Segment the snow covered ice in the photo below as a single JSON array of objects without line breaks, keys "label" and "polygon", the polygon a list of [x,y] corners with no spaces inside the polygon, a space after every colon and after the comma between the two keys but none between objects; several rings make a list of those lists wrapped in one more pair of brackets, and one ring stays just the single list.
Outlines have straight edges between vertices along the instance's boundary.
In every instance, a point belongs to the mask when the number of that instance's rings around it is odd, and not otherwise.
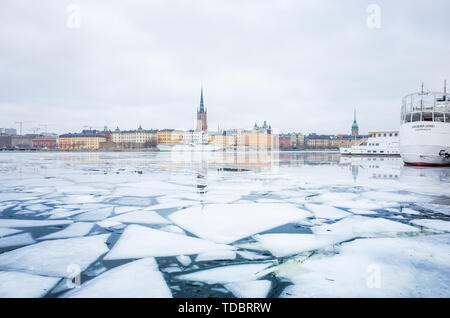
[{"label": "snow covered ice", "polygon": [[[0,160],[0,297],[327,297],[450,297],[450,168],[417,168],[404,166],[400,158],[339,158],[339,154],[289,152],[262,156],[257,153],[208,153],[185,157],[168,153],[2,153]],[[66,282],[80,274],[81,288],[71,288]]]}]

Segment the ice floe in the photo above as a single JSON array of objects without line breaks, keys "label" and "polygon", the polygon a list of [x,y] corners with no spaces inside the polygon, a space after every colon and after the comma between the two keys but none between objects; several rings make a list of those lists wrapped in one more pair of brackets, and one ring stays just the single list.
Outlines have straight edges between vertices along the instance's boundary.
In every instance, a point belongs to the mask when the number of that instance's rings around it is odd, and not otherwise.
[{"label": "ice floe", "polygon": [[17,233],[21,232],[21,230],[16,229],[4,228],[0,228],[0,237],[1,237]]},{"label": "ice floe", "polygon": [[109,221],[125,223],[151,224],[166,224],[170,223],[169,221],[159,215],[158,213],[151,211],[139,210],[141,211],[137,211],[125,213],[106,219]]},{"label": "ice floe", "polygon": [[125,230],[117,242],[110,251],[104,258],[105,260],[120,259],[127,259],[147,257],[177,256],[180,255],[189,255],[212,251],[233,249],[233,247],[221,244],[217,244],[206,240],[168,232],[153,229],[138,225],[129,225]]},{"label": "ice floe", "polygon": [[202,238],[210,240],[219,243],[230,243],[235,241],[272,228],[309,217],[311,214],[307,211],[299,209],[293,205],[289,204],[258,204],[217,204],[207,205],[203,207],[193,207],[182,210],[169,215],[169,219],[182,228]]},{"label": "ice floe", "polygon": [[381,218],[373,218],[356,215],[336,222],[332,224],[325,224],[313,227],[312,230],[314,234],[341,235],[363,236],[368,237],[381,235],[392,236],[417,232],[421,232],[418,228],[402,223]]},{"label": "ice floe", "polygon": [[267,297],[267,296],[270,291],[272,285],[270,281],[266,280],[255,280],[255,281],[231,283],[224,285],[226,289],[230,291],[235,297],[242,298],[263,298]]},{"label": "ice floe", "polygon": [[102,208],[87,212],[78,215],[74,217],[75,220],[80,221],[99,221],[107,218],[112,214],[113,208],[114,207],[104,207],[106,208]]},{"label": "ice floe", "polygon": [[282,293],[281,297],[442,297],[449,297],[450,271],[449,272],[450,256],[448,249],[450,242],[450,234],[414,237],[363,239],[344,244],[340,247],[338,255],[312,258],[291,266],[297,266],[301,269],[296,271],[292,270],[293,274],[289,279],[295,284],[286,288]]},{"label": "ice floe", "polygon": [[246,282],[256,280],[261,277],[267,274],[266,269],[274,263],[259,263],[257,264],[247,264],[233,265],[213,268],[213,269],[202,270],[187,274],[183,274],[175,277],[178,279],[203,282],[209,284],[222,284],[238,282]]},{"label": "ice floe", "polygon": [[23,271],[35,274],[50,276],[66,277],[69,273],[68,272],[69,265],[75,265],[79,267],[82,272],[85,269],[93,262],[102,255],[106,253],[108,249],[105,243],[109,235],[102,235],[54,240],[49,240],[19,248],[12,251],[0,254],[0,269],[4,270]]},{"label": "ice floe", "polygon": [[0,271],[0,298],[31,298],[42,297],[47,294],[50,289],[57,284],[60,278],[34,275],[26,273],[10,271]]},{"label": "ice floe", "polygon": [[35,220],[15,219],[0,219],[0,228],[3,227],[27,228],[30,227],[42,227],[51,226],[64,225],[72,223],[74,221],[68,220]]},{"label": "ice floe", "polygon": [[58,239],[74,237],[83,236],[87,235],[90,232],[94,225],[93,223],[83,222],[77,222],[71,224],[64,229],[60,231],[49,234],[39,238],[39,240],[54,239]]},{"label": "ice floe", "polygon": [[221,260],[234,260],[236,257],[236,252],[231,250],[223,250],[219,251],[216,251],[200,253],[196,258],[195,261],[198,262],[206,261]]},{"label": "ice floe", "polygon": [[189,256],[183,255],[179,255],[181,256],[177,256],[176,258],[180,264],[186,267],[187,266],[189,266],[192,262],[191,258]]},{"label": "ice floe", "polygon": [[162,275],[154,258],[145,258],[116,267],[107,271],[77,288],[70,291],[62,297],[92,298],[108,298],[112,297],[127,298],[170,298],[172,295]]},{"label": "ice floe", "polygon": [[275,257],[282,257],[290,255],[297,254],[301,252],[319,249],[347,240],[353,237],[352,235],[326,235],[304,234],[276,233],[278,234],[272,234],[256,235],[254,237],[263,247],[271,252]]},{"label": "ice floe", "polygon": [[450,221],[439,220],[435,219],[421,219],[419,220],[415,220],[411,221],[411,223],[416,225],[435,230],[440,231],[450,232]]},{"label": "ice floe", "polygon": [[22,246],[31,244],[35,243],[35,241],[30,233],[21,233],[23,234],[18,234],[1,238],[0,239],[0,248],[10,247],[17,246]]},{"label": "ice floe", "polygon": [[305,204],[305,206],[308,210],[312,211],[317,218],[330,219],[334,220],[336,219],[340,219],[348,216],[352,214],[334,207],[326,205],[310,204]]}]

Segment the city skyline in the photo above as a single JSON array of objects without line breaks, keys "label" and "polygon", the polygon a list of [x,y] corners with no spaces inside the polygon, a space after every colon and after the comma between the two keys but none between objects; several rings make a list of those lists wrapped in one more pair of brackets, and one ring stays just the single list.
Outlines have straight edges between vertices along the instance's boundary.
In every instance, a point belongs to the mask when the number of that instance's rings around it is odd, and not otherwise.
[{"label": "city skyline", "polygon": [[209,108],[208,120],[210,128],[251,128],[255,121],[269,120],[280,132],[299,131],[305,133],[332,134],[347,133],[352,124],[351,117],[356,106],[361,132],[398,129],[402,96],[418,90],[423,80],[426,89],[439,90],[450,73],[450,66],[446,63],[450,47],[445,41],[449,4],[444,1],[429,3],[424,1],[391,3],[379,0],[380,26],[373,28],[366,23],[371,14],[367,3],[349,1],[342,4],[328,2],[310,3],[294,1],[251,1],[245,4],[231,1],[180,3],[172,7],[169,2],[133,3],[125,7],[117,1],[110,1],[107,6],[82,0],[76,2],[80,15],[80,25],[68,25],[71,12],[68,8],[69,2],[47,1],[43,3],[4,1],[0,17],[7,27],[0,30],[0,86],[1,127],[19,128],[16,121],[33,122],[24,125],[24,134],[40,125],[47,125],[49,131],[60,133],[79,130],[83,127],[122,127],[129,130],[140,125],[150,128],[195,129],[193,113],[198,104],[198,88],[203,85]]}]

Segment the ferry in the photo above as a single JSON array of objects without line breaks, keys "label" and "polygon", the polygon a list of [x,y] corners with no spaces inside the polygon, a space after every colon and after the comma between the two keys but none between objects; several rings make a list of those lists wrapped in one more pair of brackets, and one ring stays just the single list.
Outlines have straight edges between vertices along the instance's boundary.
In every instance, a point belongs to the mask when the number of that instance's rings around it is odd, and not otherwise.
[{"label": "ferry", "polygon": [[210,143],[191,143],[187,144],[181,143],[183,144],[171,145],[157,145],[161,152],[211,152],[220,151],[224,149],[224,148],[218,145]]},{"label": "ferry", "polygon": [[405,164],[423,166],[437,166],[450,165],[450,115],[449,100],[450,96],[447,92],[446,87],[446,82],[444,82],[444,92],[438,92],[424,91],[423,84],[420,92],[411,94],[404,97],[402,102],[400,132],[400,153]]},{"label": "ferry", "polygon": [[353,146],[349,147],[340,147],[340,154],[343,156],[400,156],[399,143],[399,131],[380,131],[378,132],[369,132],[370,137],[366,141],[362,142],[358,145]]},{"label": "ferry", "polygon": [[175,145],[170,145],[161,144],[157,145],[157,147],[160,151],[161,152],[171,152]]}]

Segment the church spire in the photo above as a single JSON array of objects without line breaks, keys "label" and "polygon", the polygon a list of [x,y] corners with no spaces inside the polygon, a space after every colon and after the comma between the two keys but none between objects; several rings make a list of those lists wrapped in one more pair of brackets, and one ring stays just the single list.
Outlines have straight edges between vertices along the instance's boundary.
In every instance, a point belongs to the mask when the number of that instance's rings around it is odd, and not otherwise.
[{"label": "church spire", "polygon": [[201,95],[200,104],[200,108],[199,112],[201,113],[205,112],[204,107],[203,92],[203,87],[201,87]]}]

